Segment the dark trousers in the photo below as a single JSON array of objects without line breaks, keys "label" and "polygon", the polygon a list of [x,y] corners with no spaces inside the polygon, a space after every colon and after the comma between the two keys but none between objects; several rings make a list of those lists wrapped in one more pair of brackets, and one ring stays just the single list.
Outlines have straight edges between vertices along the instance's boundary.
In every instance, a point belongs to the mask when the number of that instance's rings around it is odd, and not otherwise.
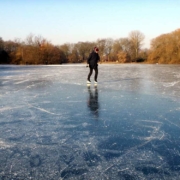
[{"label": "dark trousers", "polygon": [[94,69],[95,73],[94,80],[97,81],[98,73],[98,67],[94,68],[92,68],[90,66],[90,71],[88,75],[88,79],[90,82],[90,78],[93,72],[93,69]]}]

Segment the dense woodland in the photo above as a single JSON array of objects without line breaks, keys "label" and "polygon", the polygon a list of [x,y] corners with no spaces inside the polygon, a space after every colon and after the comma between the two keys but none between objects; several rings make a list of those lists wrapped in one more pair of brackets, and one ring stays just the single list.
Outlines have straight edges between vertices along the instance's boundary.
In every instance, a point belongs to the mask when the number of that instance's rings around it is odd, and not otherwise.
[{"label": "dense woodland", "polygon": [[145,38],[144,34],[139,31],[134,31],[130,32],[128,37],[116,39],[114,40],[110,38],[104,39],[99,39],[95,42],[80,42],[72,44],[73,43],[66,43],[62,45],[54,45],[49,41],[41,36],[36,36],[32,34],[28,35],[24,42],[19,39],[5,41],[0,36],[0,64],[29,64],[27,65],[36,64],[51,64],[74,63],[81,63],[86,62],[87,59],[94,46],[96,46],[100,49],[99,54],[102,62],[130,63],[133,62],[155,63],[174,64],[180,64],[180,29],[179,29],[167,34],[163,34],[151,40],[151,45],[150,49],[142,49],[144,38]]}]

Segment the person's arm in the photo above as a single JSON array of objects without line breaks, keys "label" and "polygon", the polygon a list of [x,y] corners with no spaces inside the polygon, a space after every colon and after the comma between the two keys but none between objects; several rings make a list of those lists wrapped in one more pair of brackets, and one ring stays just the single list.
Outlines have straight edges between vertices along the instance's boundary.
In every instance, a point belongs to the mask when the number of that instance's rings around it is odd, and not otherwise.
[{"label": "person's arm", "polygon": [[87,64],[91,63],[90,62],[91,56],[92,58],[92,54],[91,52],[87,60]]}]

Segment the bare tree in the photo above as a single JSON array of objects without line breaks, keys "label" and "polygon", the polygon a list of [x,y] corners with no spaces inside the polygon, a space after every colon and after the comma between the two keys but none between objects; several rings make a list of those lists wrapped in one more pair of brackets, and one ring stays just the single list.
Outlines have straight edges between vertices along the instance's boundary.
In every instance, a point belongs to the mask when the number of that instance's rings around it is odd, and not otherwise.
[{"label": "bare tree", "polygon": [[70,53],[70,44],[66,43],[64,44],[59,46],[59,49],[62,50],[65,55],[66,59],[67,63],[68,62],[68,58]]},{"label": "bare tree", "polygon": [[134,53],[134,58],[138,58],[139,52],[141,48],[142,44],[143,41],[145,37],[144,34],[137,30],[133,31],[129,33],[129,38],[132,44],[132,46]]},{"label": "bare tree", "polygon": [[96,45],[99,49],[99,53],[100,57],[102,57],[106,54],[105,53],[106,39],[98,39],[96,42],[96,43],[95,47]]},{"label": "bare tree", "polygon": [[104,54],[107,58],[106,57],[107,61],[110,61],[110,55],[112,51],[112,48],[114,40],[111,38],[107,38],[106,40],[105,38],[105,43]]},{"label": "bare tree", "polygon": [[79,55],[78,63],[79,62],[85,62],[83,61],[87,60],[88,57],[93,45],[91,44],[93,43],[87,42],[77,42],[79,43],[75,44],[75,46]]},{"label": "bare tree", "polygon": [[131,58],[132,54],[132,45],[131,41],[127,38],[120,38],[116,40],[115,40],[112,47],[112,55],[114,60],[117,61],[118,59],[118,62],[121,58],[119,57],[123,57],[121,55],[128,57],[128,60],[123,62],[129,62]]},{"label": "bare tree", "polygon": [[128,53],[121,51],[120,51],[117,56],[118,56],[118,62],[123,63],[127,63],[131,61],[130,56],[129,57]]},{"label": "bare tree", "polygon": [[2,38],[0,36],[0,50],[4,48],[4,43]]}]

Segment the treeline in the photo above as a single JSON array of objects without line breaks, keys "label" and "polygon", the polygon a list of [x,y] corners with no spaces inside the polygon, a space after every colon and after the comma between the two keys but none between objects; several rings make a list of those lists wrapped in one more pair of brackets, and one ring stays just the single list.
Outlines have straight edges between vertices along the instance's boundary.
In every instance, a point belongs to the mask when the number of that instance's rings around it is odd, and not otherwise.
[{"label": "treeline", "polygon": [[146,59],[142,55],[141,49],[142,43],[144,36],[141,32],[137,31],[132,31],[127,38],[122,38],[115,40],[109,38],[107,39],[99,39],[95,42],[79,42],[74,44],[68,43],[61,45],[56,46],[54,45],[44,38],[40,36],[35,36],[31,34],[24,40],[26,41],[21,41],[17,39],[13,41],[3,41],[2,37],[0,40],[1,58],[1,63],[18,64],[50,64],[73,63],[78,63],[85,62],[87,59],[94,46],[97,46],[100,50],[99,54],[102,62],[110,61],[127,62],[136,61],[136,59],[140,57]]},{"label": "treeline", "polygon": [[157,37],[151,41],[151,47],[148,54],[148,59],[146,60],[150,63],[157,63],[174,64],[180,64],[180,29],[179,29],[167,34],[163,34]]},{"label": "treeline", "polygon": [[0,37],[0,63],[3,64],[51,64],[74,63],[79,63],[86,62],[87,59],[94,46],[96,46],[100,49],[99,54],[102,62],[113,62],[126,63],[135,62],[158,63],[180,63],[180,29],[176,30],[171,33],[161,35],[152,40],[150,49],[142,49],[144,38],[144,34],[139,31],[134,31],[130,32],[128,37],[116,39],[114,40],[110,38],[104,39],[99,39],[94,42],[80,42],[72,44],[73,43],[66,43],[62,45],[54,45],[44,38],[40,36],[36,36],[31,34],[23,41],[17,39],[13,41],[4,41]]},{"label": "treeline", "polygon": [[53,64],[59,64],[67,60],[63,51],[57,47],[53,45],[45,39],[40,36],[29,35],[26,39],[26,40],[22,42],[18,39],[17,39],[13,41],[3,41],[1,37],[0,42],[0,63],[3,64],[48,64],[46,63]]}]

